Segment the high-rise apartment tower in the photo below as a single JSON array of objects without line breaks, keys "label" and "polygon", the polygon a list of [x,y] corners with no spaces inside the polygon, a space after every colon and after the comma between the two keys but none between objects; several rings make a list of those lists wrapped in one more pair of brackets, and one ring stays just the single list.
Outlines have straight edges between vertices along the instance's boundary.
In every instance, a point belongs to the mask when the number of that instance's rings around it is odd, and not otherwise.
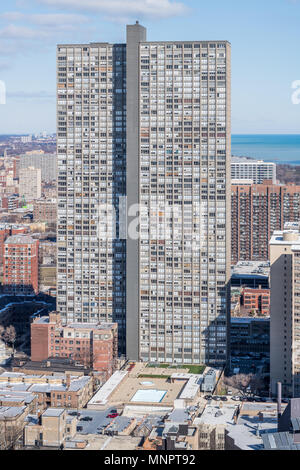
[{"label": "high-rise apartment tower", "polygon": [[300,397],[300,287],[300,240],[299,223],[290,224],[286,224],[284,231],[275,231],[270,242],[270,260],[271,264],[270,279],[271,284],[270,325],[270,369],[271,389],[273,394],[276,395],[278,382],[282,382],[282,388],[283,396],[288,397]]},{"label": "high-rise apartment tower", "polygon": [[[190,364],[211,363],[220,364],[226,361],[228,299],[227,290],[230,274],[230,45],[227,41],[146,42],[146,28],[138,24],[127,27],[127,45],[94,44],[58,46],[58,309],[69,321],[118,321],[121,349],[125,350],[124,338],[126,328],[126,353],[129,358],[138,360]],[[117,218],[126,204],[118,197],[127,195],[127,234],[121,217],[113,241],[97,236],[97,205],[113,202]]]}]

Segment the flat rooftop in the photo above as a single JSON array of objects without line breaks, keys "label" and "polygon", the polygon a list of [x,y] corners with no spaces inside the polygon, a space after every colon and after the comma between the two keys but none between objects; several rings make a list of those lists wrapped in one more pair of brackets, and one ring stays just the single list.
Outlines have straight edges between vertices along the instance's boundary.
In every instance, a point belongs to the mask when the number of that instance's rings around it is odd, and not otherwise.
[{"label": "flat rooftop", "polygon": [[232,277],[249,276],[264,277],[268,277],[270,273],[270,262],[266,261],[239,261],[237,264],[231,267],[231,273]]},{"label": "flat rooftop", "polygon": [[126,450],[124,451],[132,450],[136,450],[136,448],[140,446],[142,440],[141,437],[123,436],[119,436],[93,435],[95,434],[83,436],[77,434],[71,441],[67,441],[65,449],[68,450],[75,450],[77,442],[82,442],[87,444],[84,450],[104,450],[109,451]]},{"label": "flat rooftop", "polygon": [[299,249],[300,241],[300,234],[299,230],[286,229],[282,231],[274,231],[270,241],[270,245],[287,245],[294,246]]},{"label": "flat rooftop", "polygon": [[64,412],[65,411],[64,409],[54,408],[48,408],[43,414],[42,416],[45,417],[57,417],[61,416]]},{"label": "flat rooftop", "polygon": [[234,439],[235,444],[242,450],[263,450],[263,445],[262,434],[268,433],[272,433],[277,432],[277,417],[270,415],[264,414],[263,421],[260,420],[258,416],[243,416],[238,419],[238,424],[234,425],[228,425],[226,428],[231,438]]},{"label": "flat rooftop", "polygon": [[268,162],[261,160],[257,160],[245,157],[233,156],[231,158],[231,164],[237,164],[239,163],[253,165],[261,165],[261,164],[269,166],[276,166],[276,164],[272,162]]},{"label": "flat rooftop", "polygon": [[186,381],[179,381],[172,383],[167,378],[145,377],[135,377],[129,376],[127,371],[118,371],[105,383],[90,401],[87,408],[93,408],[106,406],[124,406],[128,405],[137,406],[151,406],[173,407],[175,401],[180,395],[186,385]]},{"label": "flat rooftop", "polygon": [[195,419],[194,422],[195,425],[199,425],[203,424],[208,425],[226,425],[234,423],[234,416],[237,411],[238,405],[224,405],[222,401],[222,405],[207,405],[202,413],[201,417]]},{"label": "flat rooftop", "polygon": [[12,235],[5,240],[5,245],[8,244],[32,244],[36,243],[36,239],[35,241],[30,235]]},{"label": "flat rooftop", "polygon": [[26,407],[24,406],[20,407],[16,407],[0,406],[0,420],[7,418],[15,418],[23,413]]}]

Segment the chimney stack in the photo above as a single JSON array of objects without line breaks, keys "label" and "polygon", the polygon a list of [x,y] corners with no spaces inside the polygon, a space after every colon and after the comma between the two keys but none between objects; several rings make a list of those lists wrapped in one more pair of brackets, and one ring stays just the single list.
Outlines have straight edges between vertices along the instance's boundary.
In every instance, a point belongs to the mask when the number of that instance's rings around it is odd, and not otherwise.
[{"label": "chimney stack", "polygon": [[69,389],[71,382],[71,376],[68,372],[66,375],[66,385],[68,389]]},{"label": "chimney stack", "polygon": [[277,385],[277,404],[278,420],[278,422],[282,414],[281,412],[282,410],[281,406],[282,400],[282,386],[281,382],[278,382]]}]

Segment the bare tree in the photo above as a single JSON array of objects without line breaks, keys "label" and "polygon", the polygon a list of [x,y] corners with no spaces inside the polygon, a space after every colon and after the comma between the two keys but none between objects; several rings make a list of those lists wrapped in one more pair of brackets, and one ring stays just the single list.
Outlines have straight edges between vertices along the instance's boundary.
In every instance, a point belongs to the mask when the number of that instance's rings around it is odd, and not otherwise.
[{"label": "bare tree", "polygon": [[263,383],[261,378],[259,375],[251,374],[238,374],[230,377],[224,377],[224,384],[228,386],[232,387],[238,390],[244,397],[249,396],[257,394],[259,390],[263,387]]},{"label": "bare tree", "polygon": [[0,450],[7,450],[16,448],[21,438],[22,440],[23,432],[23,426],[21,425],[14,424],[12,425],[4,419],[0,421]]},{"label": "bare tree", "polygon": [[13,350],[13,356],[15,351],[16,332],[14,326],[10,325],[10,326],[6,328],[2,336],[6,344],[10,344],[12,346]]}]

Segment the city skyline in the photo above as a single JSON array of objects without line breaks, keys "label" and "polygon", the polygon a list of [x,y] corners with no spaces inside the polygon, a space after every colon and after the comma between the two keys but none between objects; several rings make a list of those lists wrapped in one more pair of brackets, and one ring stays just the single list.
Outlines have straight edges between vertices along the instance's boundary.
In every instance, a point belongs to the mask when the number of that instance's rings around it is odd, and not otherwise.
[{"label": "city skyline", "polygon": [[[256,1],[249,4],[236,6],[236,2],[215,0],[208,5],[193,0],[177,1],[165,0],[158,5],[157,0],[129,0],[121,2],[86,1],[83,7],[77,0],[42,0],[38,1],[0,2],[0,36],[2,40],[0,51],[0,79],[6,83],[6,105],[1,105],[0,124],[1,134],[38,132],[44,130],[50,133],[55,131],[55,53],[56,43],[86,43],[105,40],[113,43],[124,42],[123,24],[139,19],[151,32],[149,40],[224,40],[228,40],[233,45],[232,70],[232,134],[298,133],[299,107],[292,102],[293,93],[297,92],[297,82],[300,78],[299,67],[294,59],[297,55],[297,33],[300,5],[299,1],[283,0],[260,2]],[[288,26],[283,27],[283,19]]]}]

